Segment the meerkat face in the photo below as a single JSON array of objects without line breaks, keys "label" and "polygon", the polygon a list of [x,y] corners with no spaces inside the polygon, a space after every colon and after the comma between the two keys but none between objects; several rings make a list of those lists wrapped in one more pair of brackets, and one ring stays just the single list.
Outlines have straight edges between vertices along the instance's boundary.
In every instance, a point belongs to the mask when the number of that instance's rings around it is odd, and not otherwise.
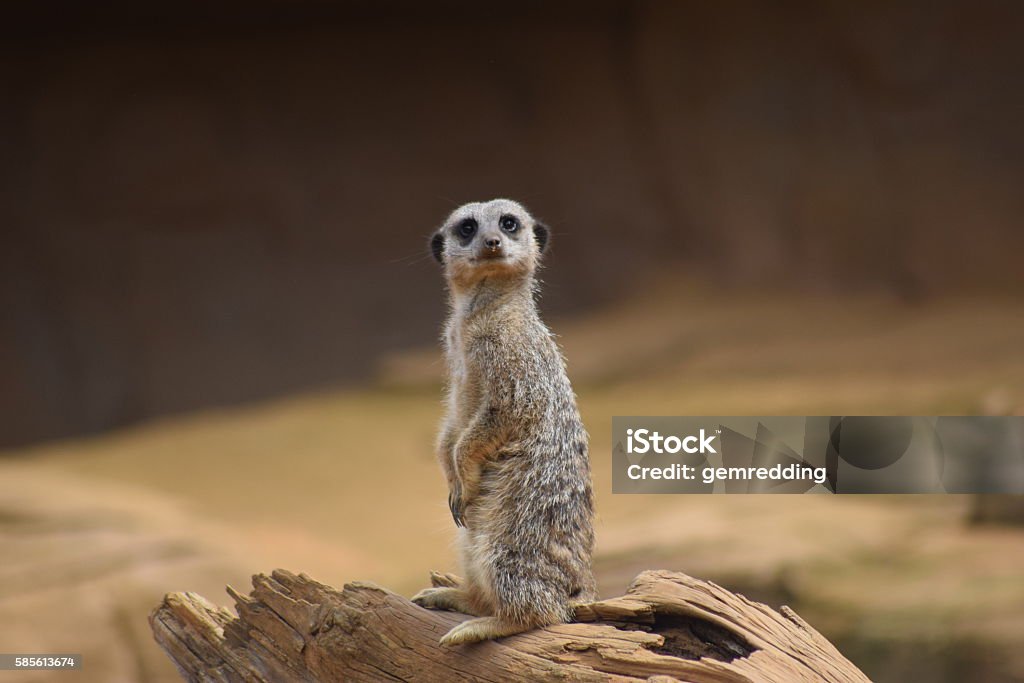
[{"label": "meerkat face", "polygon": [[547,227],[535,220],[523,206],[511,200],[498,199],[487,202],[466,204],[452,212],[440,229],[432,235],[430,243],[432,254],[444,266],[449,280],[456,285],[471,285],[486,277],[511,278],[531,276],[536,269],[540,256],[546,249],[549,232]]}]

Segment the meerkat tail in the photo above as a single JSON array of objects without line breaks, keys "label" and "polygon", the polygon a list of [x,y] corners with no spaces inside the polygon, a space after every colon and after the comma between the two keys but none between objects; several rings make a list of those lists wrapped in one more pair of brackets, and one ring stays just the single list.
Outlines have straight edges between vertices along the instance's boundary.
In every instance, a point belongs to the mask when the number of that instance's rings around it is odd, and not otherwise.
[{"label": "meerkat tail", "polygon": [[442,646],[450,646],[473,643],[507,636],[531,630],[531,626],[516,623],[499,617],[485,616],[463,622],[455,626],[439,641]]}]

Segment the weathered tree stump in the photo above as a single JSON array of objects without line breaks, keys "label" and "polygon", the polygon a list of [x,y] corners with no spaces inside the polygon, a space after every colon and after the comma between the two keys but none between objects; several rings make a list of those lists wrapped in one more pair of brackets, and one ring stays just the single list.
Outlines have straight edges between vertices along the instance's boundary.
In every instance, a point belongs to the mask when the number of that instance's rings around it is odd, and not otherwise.
[{"label": "weathered tree stump", "polygon": [[[149,617],[154,636],[189,681],[640,681],[679,681],[727,683],[774,681],[789,683],[797,681],[864,682],[869,680],[823,637],[786,606],[777,611],[708,582],[667,571],[646,571],[637,577],[625,595],[578,608],[577,623],[557,625],[490,642],[451,648],[440,647],[437,639],[467,615],[426,610],[387,590],[362,582],[347,584],[340,592],[304,576],[280,570],[253,577],[253,592],[245,597],[229,587],[239,616],[193,593],[171,593]],[[434,574],[434,585],[446,585],[450,577]]]}]

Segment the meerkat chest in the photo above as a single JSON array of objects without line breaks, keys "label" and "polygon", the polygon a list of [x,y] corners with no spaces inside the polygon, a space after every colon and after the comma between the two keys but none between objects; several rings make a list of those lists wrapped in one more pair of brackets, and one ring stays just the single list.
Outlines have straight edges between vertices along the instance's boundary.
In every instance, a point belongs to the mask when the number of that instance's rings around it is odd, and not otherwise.
[{"label": "meerkat chest", "polygon": [[446,356],[450,381],[454,384],[460,384],[464,381],[466,374],[466,368],[464,342],[464,335],[457,325],[450,325],[447,331],[445,340]]},{"label": "meerkat chest", "polygon": [[457,420],[461,417],[469,418],[479,406],[483,389],[479,369],[474,367],[472,360],[473,331],[454,323],[448,330],[446,341],[449,378],[451,407]]}]

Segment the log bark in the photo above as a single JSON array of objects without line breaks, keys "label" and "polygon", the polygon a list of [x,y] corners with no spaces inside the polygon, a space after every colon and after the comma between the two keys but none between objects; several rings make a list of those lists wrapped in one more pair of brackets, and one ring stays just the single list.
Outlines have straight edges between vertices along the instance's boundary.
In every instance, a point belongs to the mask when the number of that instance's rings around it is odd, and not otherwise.
[{"label": "log bark", "polygon": [[[637,577],[624,595],[579,607],[576,623],[555,625],[495,641],[447,649],[438,645],[438,638],[467,615],[422,609],[405,598],[366,582],[349,583],[340,591],[300,575],[277,569],[270,575],[255,575],[249,596],[227,587],[236,604],[237,615],[193,593],[169,593],[149,618],[155,638],[189,681],[276,681],[592,681],[596,682],[675,681],[730,683],[818,681],[863,683],[869,681],[834,646],[786,606],[777,611],[710,583],[675,572],[647,571]],[[434,574],[434,585],[446,585],[453,577]]]}]

